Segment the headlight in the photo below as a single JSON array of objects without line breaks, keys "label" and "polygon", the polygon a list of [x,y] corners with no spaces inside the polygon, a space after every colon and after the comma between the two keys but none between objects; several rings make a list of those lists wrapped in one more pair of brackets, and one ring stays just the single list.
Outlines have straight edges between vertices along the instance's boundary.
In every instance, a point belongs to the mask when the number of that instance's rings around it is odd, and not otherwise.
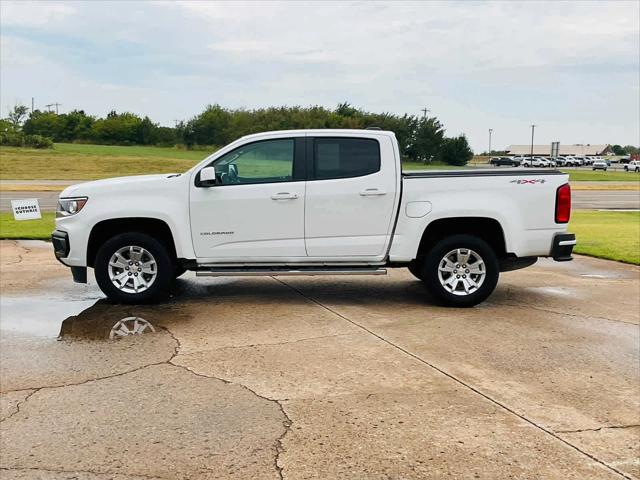
[{"label": "headlight", "polygon": [[77,214],[79,212],[80,212],[88,200],[88,197],[77,197],[75,198],[62,198],[58,200],[56,212],[56,217],[66,217]]}]

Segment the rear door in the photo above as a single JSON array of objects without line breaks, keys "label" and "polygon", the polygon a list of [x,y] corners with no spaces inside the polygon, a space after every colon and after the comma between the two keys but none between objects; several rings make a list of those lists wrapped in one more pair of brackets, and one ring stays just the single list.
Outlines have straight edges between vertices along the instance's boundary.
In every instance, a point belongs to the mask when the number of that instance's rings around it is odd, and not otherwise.
[{"label": "rear door", "polygon": [[306,187],[305,212],[305,243],[307,256],[326,258],[362,257],[362,260],[379,259],[385,255],[391,235],[398,191],[395,153],[392,140],[390,136],[348,137],[317,134],[307,138],[307,163],[308,179]]}]

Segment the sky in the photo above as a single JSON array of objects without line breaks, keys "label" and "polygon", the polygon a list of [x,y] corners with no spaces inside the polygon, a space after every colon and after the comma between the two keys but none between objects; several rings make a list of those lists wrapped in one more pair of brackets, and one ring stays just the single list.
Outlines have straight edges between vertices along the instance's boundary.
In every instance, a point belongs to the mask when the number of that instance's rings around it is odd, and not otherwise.
[{"label": "sky", "polygon": [[320,105],[332,108],[344,101],[367,111],[419,114],[424,107],[441,120],[448,135],[465,134],[476,152],[488,149],[489,128],[493,129],[492,148],[531,143],[531,124],[535,124],[535,143],[603,143],[640,145],[640,1],[495,2],[368,2],[362,1],[344,2],[100,2],[34,2],[3,0],[0,4],[0,116],[18,102],[30,106],[34,96],[36,109],[58,101],[62,112],[78,109],[101,117],[112,109],[146,115],[165,126],[192,117],[214,102],[229,108],[254,108],[285,105]]}]

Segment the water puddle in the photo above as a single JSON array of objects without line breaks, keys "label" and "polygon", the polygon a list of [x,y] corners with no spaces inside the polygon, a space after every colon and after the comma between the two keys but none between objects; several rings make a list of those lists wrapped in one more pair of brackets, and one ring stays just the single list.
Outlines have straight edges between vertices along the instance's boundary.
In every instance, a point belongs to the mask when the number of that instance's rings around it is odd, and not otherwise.
[{"label": "water puddle", "polygon": [[527,290],[554,296],[563,297],[576,296],[576,292],[568,288],[562,287],[527,287]]},{"label": "water puddle", "polygon": [[2,297],[0,301],[0,333],[31,337],[46,338],[62,340],[117,340],[127,336],[153,333],[157,331],[157,323],[147,318],[162,319],[168,312],[162,313],[161,309],[150,307],[136,307],[110,304],[104,300],[89,299],[60,301],[49,298]]},{"label": "water puddle", "polygon": [[67,318],[77,314],[97,303],[95,299],[91,299],[71,301],[62,301],[49,298],[17,297],[1,297],[0,302],[0,331],[9,332],[38,337],[55,338],[59,335],[62,322]]}]

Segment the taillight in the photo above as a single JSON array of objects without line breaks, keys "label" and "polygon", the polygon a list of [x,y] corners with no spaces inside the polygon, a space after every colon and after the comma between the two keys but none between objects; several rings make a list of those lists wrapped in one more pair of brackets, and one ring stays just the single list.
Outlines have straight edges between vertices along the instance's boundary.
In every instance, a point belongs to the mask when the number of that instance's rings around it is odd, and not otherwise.
[{"label": "taillight", "polygon": [[568,223],[570,219],[571,207],[571,189],[568,183],[561,186],[557,189],[556,196],[555,223]]}]

